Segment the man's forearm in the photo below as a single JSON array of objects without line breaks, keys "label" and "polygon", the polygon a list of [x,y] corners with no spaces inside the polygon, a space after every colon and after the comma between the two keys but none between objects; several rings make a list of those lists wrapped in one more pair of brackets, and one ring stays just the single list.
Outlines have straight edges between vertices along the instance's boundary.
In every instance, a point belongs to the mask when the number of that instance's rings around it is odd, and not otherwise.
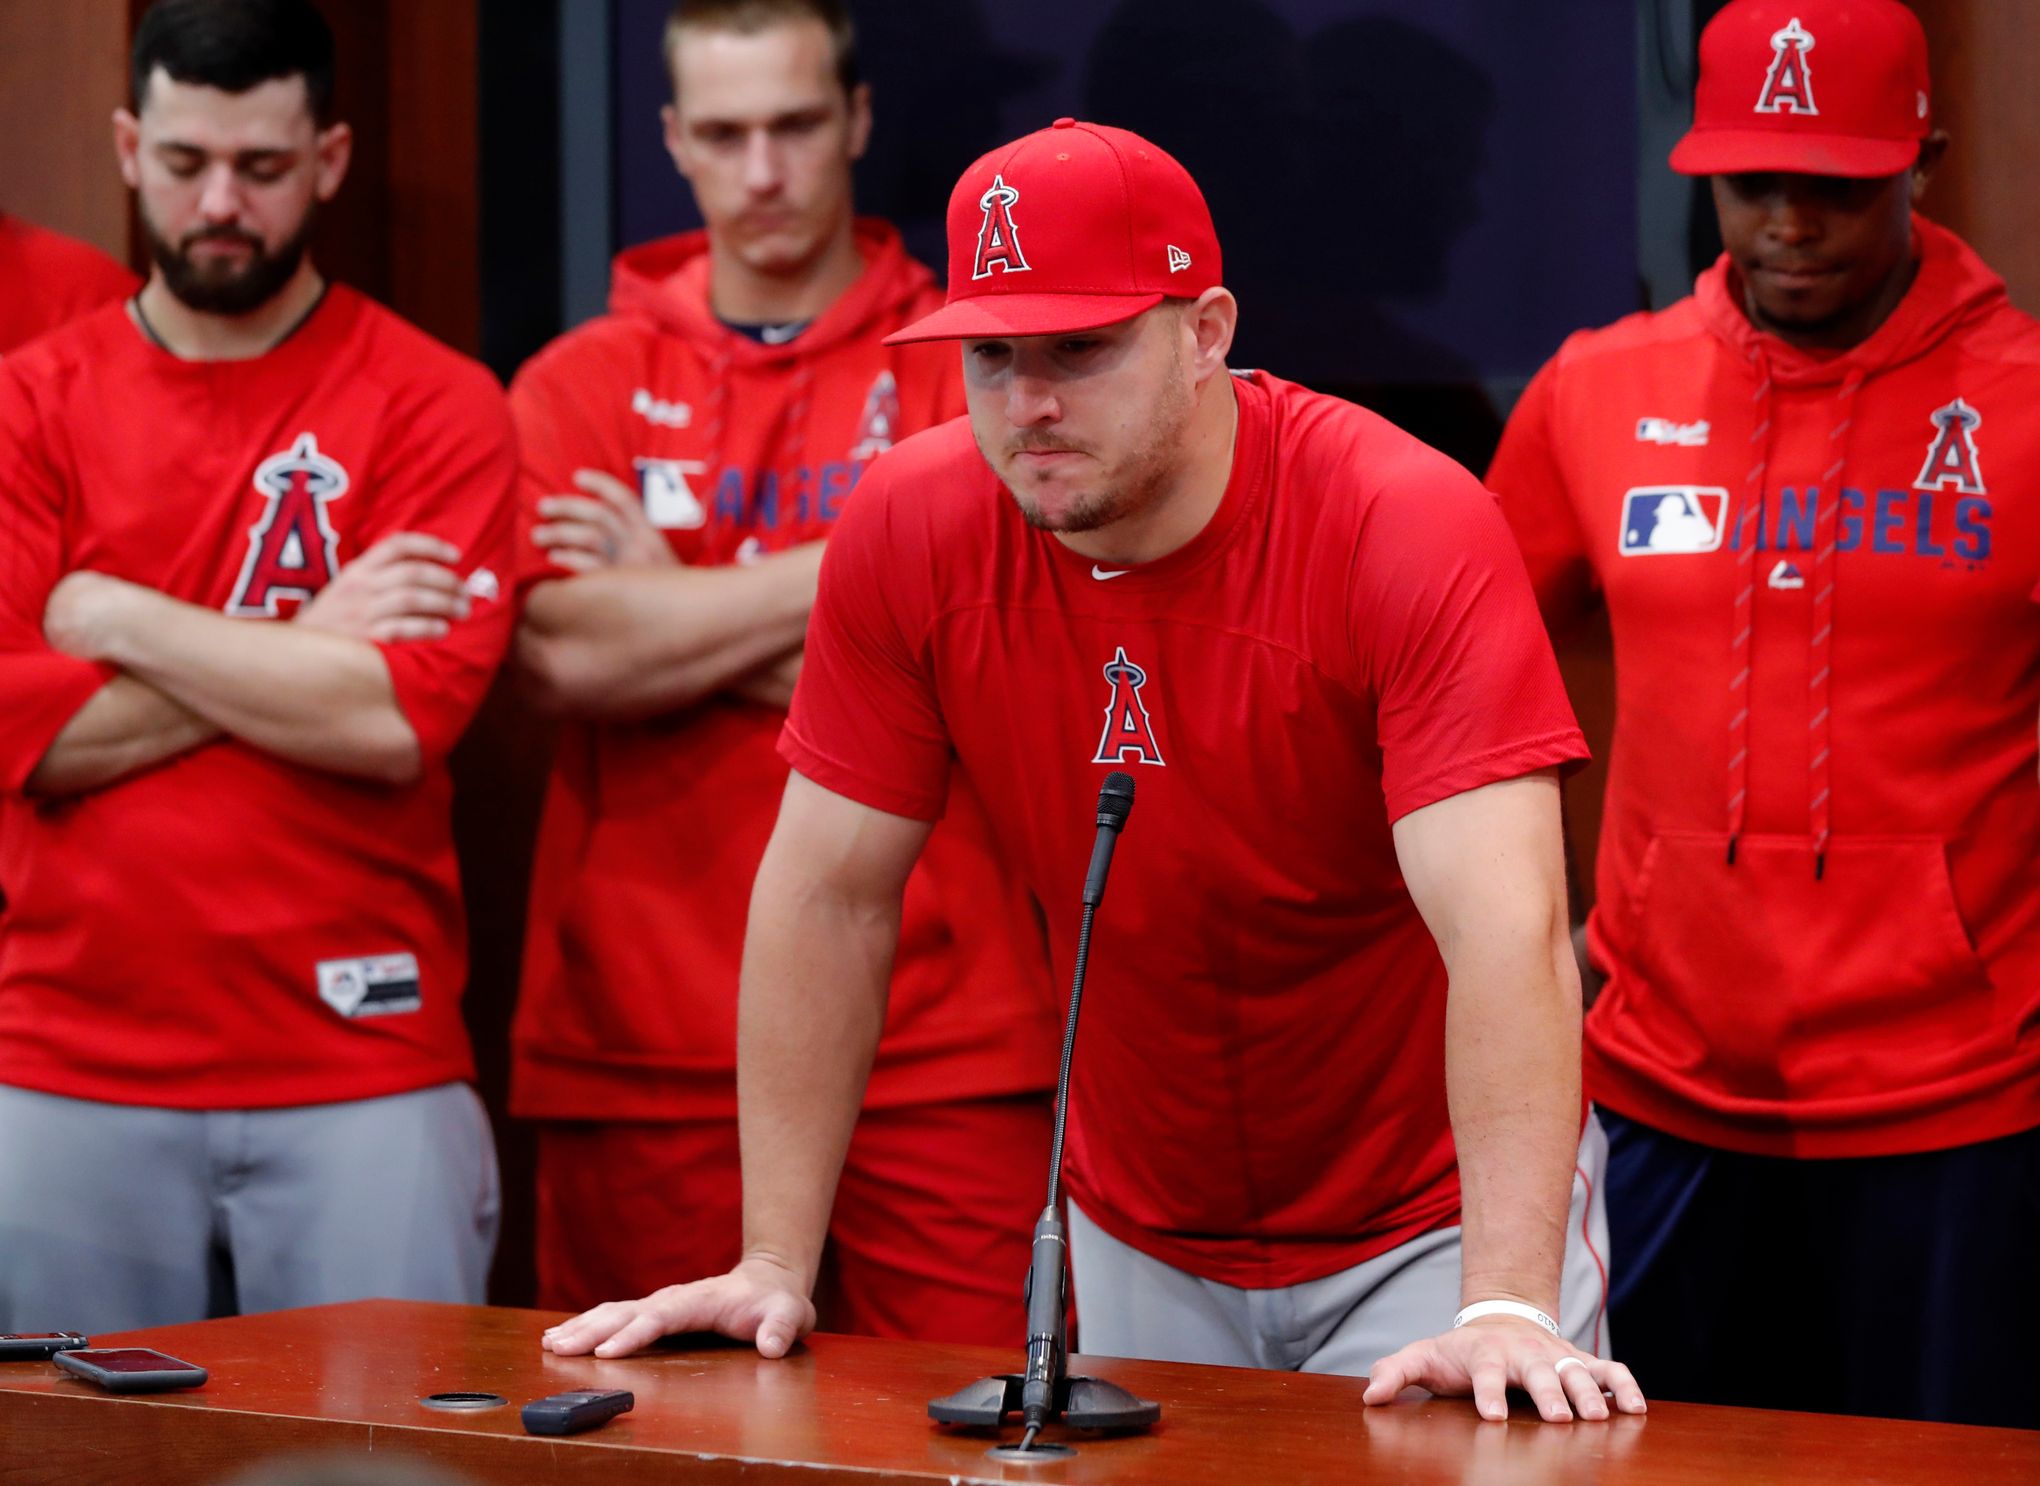
[{"label": "man's forearm", "polygon": [[60,731],[26,782],[27,792],[40,797],[60,797],[97,789],[218,738],[221,729],[137,678],[121,674],[97,691]]},{"label": "man's forearm", "polygon": [[1580,994],[1562,907],[1553,902],[1548,923],[1531,913],[1518,925],[1484,924],[1447,955],[1450,977],[1446,1045],[1447,1086],[1463,1194],[1462,1303],[1505,1298],[1528,1302],[1556,1316],[1580,1115]]},{"label": "man's forearm", "polygon": [[745,1258],[769,1258],[814,1283],[837,1183],[884,1019],[891,962],[898,936],[899,900],[861,904],[844,900],[769,849],[754,888],[743,966],[739,1013],[738,1076]]},{"label": "man's forearm", "polygon": [[420,762],[417,738],[398,705],[387,666],[377,648],[366,641],[295,625],[236,619],[140,589],[131,609],[102,649],[100,657],[143,680],[201,718],[259,748],[295,762],[341,774],[401,783],[416,777]]},{"label": "man's forearm", "polygon": [[618,719],[649,716],[684,707],[737,682],[802,645],[814,596],[822,543],[812,543],[754,564],[724,567],[639,567],[611,569],[540,584],[531,594],[517,646],[521,664],[551,705],[576,715]]}]

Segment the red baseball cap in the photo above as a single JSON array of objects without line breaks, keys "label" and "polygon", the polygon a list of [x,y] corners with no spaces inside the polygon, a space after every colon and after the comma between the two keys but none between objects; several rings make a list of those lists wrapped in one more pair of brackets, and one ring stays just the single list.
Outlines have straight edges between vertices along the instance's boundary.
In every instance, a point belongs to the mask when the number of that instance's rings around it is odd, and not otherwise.
[{"label": "red baseball cap", "polygon": [[1927,40],[1915,15],[1897,0],[1732,0],[1702,32],[1693,126],[1670,153],[1672,169],[1690,175],[1769,171],[1861,178],[1892,176],[1911,167],[1930,128]]},{"label": "red baseball cap", "polygon": [[886,338],[886,343],[1059,334],[1120,323],[1169,298],[1192,298],[1221,283],[1221,257],[1208,206],[1188,172],[1168,153],[1130,131],[1065,118],[992,152],[967,169],[952,194],[948,210],[949,270],[946,306]]}]

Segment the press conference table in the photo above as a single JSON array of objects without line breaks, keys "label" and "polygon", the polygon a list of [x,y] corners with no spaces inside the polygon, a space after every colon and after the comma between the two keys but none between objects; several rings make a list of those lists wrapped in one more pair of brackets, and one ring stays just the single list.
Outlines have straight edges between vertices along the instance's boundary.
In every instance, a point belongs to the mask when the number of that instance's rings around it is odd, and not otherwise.
[{"label": "press conference table", "polygon": [[[766,1363],[747,1348],[680,1341],[633,1360],[560,1359],[540,1352],[536,1337],[556,1316],[528,1311],[386,1301],[366,1301],[97,1337],[95,1345],[150,1346],[211,1369],[210,1383],[193,1392],[124,1398],[104,1393],[41,1362],[0,1364],[0,1483],[211,1483],[268,1456],[330,1451],[420,1458],[482,1482],[798,1482],[886,1486],[904,1482],[1345,1483],[1773,1483],[1958,1482],[1965,1486],[2040,1483],[2040,1432],[1928,1425],[1659,1403],[1648,1416],[1566,1426],[1541,1424],[1524,1408],[1508,1422],[1481,1422],[1464,1401],[1422,1400],[1366,1410],[1359,1379],[1101,1359],[1077,1364],[1164,1403],[1163,1423],[1146,1436],[1074,1439],[1081,1453],[1064,1462],[1014,1467],[986,1458],[988,1439],[931,1425],[925,1401],[1016,1363],[1016,1350],[817,1336],[787,1360]],[[637,1408],[589,1434],[550,1440],[524,1435],[517,1409],[544,1394],[586,1388],[630,1388]],[[479,1413],[441,1413],[420,1406],[420,1396],[457,1389],[504,1394],[510,1406]]]}]

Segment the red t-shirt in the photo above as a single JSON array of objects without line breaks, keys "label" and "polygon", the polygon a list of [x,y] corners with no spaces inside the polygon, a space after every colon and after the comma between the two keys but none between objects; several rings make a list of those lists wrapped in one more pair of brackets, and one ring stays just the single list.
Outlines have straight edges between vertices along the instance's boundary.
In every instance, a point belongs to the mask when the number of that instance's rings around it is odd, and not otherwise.
[{"label": "red t-shirt", "polygon": [[1193,540],[1165,558],[1111,575],[1025,523],[959,421],[907,442],[875,465],[828,552],[800,688],[780,747],[796,769],[827,788],[895,815],[934,816],[953,773],[986,799],[1001,848],[1045,905],[1059,982],[1071,967],[1101,777],[1130,770],[1140,791],[1096,926],[1073,1078],[1068,1179],[1073,1198],[1110,1233],[1181,1269],[1235,1285],[1272,1288],[1327,1275],[1457,1219],[1459,1195],[1443,1080],[1444,966],[1400,876],[1389,827],[1404,814],[1455,794],[1584,756],[1518,555],[1492,498],[1458,466],[1363,409],[1257,373],[1234,379],[1240,418],[1231,480],[1218,512]]},{"label": "red t-shirt", "polygon": [[[511,605],[490,599],[513,570],[515,445],[501,391],[487,374],[361,296],[336,286],[306,324],[270,354],[246,362],[183,362],[146,341],[118,305],[84,318],[0,363],[0,790],[0,882],[8,907],[0,940],[0,1082],[81,1098],[185,1108],[277,1106],[379,1096],[468,1076],[471,1066],[458,1003],[465,975],[464,920],[451,835],[446,760],[507,645]],[[422,745],[424,778],[392,787],[298,766],[233,739],[215,742],[93,792],[49,801],[22,799],[23,784],[65,723],[113,673],[51,651],[41,636],[46,596],[63,573],[90,568],[253,621],[286,618],[336,570],[382,536],[409,529],[439,536],[461,548],[475,613],[441,642],[382,646],[398,701]]]},{"label": "red t-shirt", "polygon": [[[724,694],[646,723],[572,722],[563,729],[538,841],[521,998],[514,1027],[513,1110],[527,1118],[644,1120],[734,1118],[737,979],[752,882],[778,812],[788,770],[774,749],[784,712]],[[631,250],[616,263],[612,313],[554,342],[518,375],[511,398],[524,443],[526,501],[574,491],[576,469],[598,468],[633,483],[681,562],[730,565],[829,536],[867,463],[893,442],[961,411],[960,356],[953,346],[884,347],[882,336],[940,305],[941,293],[888,226],[859,225],[865,272],[817,321],[785,344],[763,345],[718,323],[709,310],[707,237],[697,233]],[[1040,928],[1022,889],[994,862],[981,809],[961,790],[909,883],[887,1017],[866,1101],[882,1107],[1041,1090],[1054,1082],[1057,1025]],[[561,576],[530,546],[528,579]]]},{"label": "red t-shirt", "polygon": [[1525,392],[1490,473],[1554,624],[1605,600],[1616,645],[1617,713],[1589,944],[1608,981],[1587,1022],[1586,1076],[1593,1099],[1688,1140],[1755,1154],[1830,1158],[1892,1154],[1987,1140],[2040,1125],[2040,617],[2040,506],[2021,483],[2040,461],[2040,325],[2008,304],[2003,285],[1952,233],[1918,221],[1919,273],[1904,300],[1875,335],[1844,355],[1803,353],[1751,327],[1725,260],[1700,277],[1693,299],[1570,339]]},{"label": "red t-shirt", "polygon": [[108,302],[129,296],[140,283],[128,270],[92,246],[10,216],[0,215],[0,355],[6,354],[39,335]]}]

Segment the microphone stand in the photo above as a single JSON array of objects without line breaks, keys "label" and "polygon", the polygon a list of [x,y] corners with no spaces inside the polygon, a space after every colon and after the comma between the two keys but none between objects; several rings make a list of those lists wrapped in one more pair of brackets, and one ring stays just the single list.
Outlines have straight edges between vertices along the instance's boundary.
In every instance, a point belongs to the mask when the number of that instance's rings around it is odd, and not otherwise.
[{"label": "microphone stand", "polygon": [[1072,1446],[1036,1443],[1042,1428],[1055,1417],[1074,1429],[1139,1430],[1155,1423],[1161,1407],[1105,1380],[1066,1374],[1066,1230],[1061,1213],[1061,1176],[1072,1059],[1095,914],[1102,897],[1117,835],[1130,812],[1135,785],[1131,776],[1117,771],[1107,777],[1098,800],[1098,833],[1083,896],[1083,908],[1058,1078],[1046,1205],[1035,1224],[1025,1292],[1029,1335],[1024,1373],[989,1376],[929,1404],[929,1415],[939,1423],[1000,1428],[1009,1414],[1019,1412],[1024,1431],[1020,1445],[994,1447],[988,1454],[1013,1463],[1038,1463],[1075,1454]]}]

